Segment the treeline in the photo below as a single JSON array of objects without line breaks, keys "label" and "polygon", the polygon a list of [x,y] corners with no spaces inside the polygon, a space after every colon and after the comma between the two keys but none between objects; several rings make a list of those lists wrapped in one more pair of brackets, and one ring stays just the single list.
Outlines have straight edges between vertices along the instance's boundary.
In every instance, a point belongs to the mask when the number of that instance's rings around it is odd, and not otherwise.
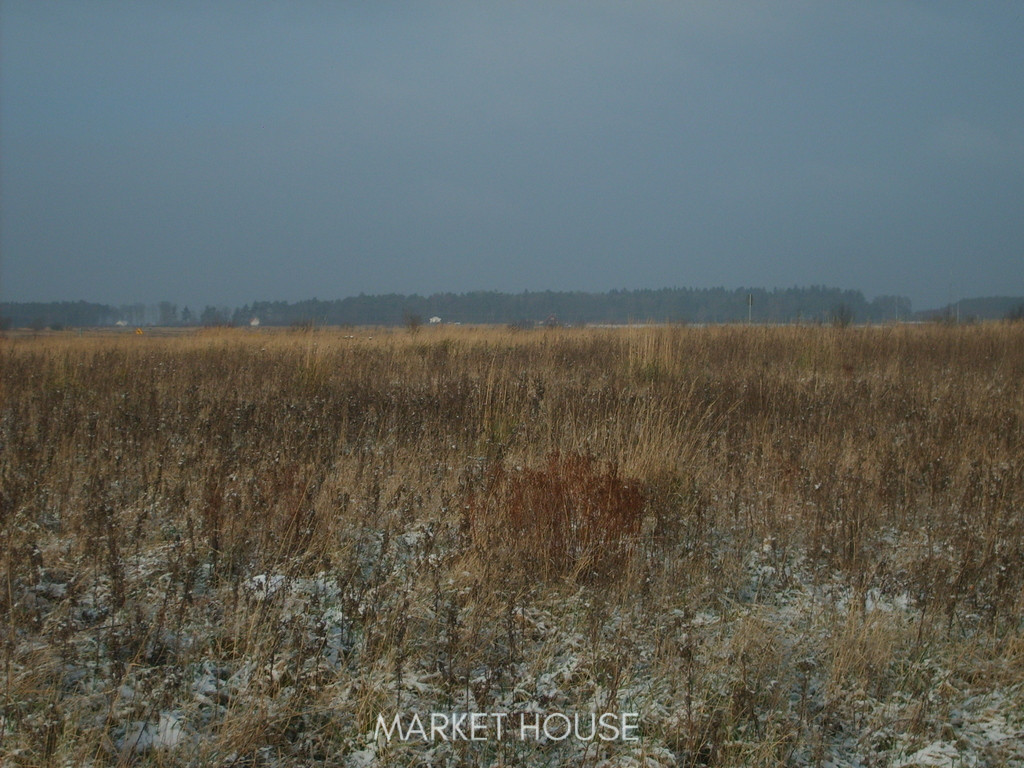
[{"label": "treeline", "polygon": [[122,316],[118,308],[106,305],[81,301],[75,302],[36,302],[0,303],[0,328],[33,328],[38,330],[49,328],[106,326],[115,324]]},{"label": "treeline", "polygon": [[288,325],[307,323],[330,325],[394,325],[437,317],[446,322],[501,324],[621,324],[633,322],[668,322],[713,323],[750,321],[763,323],[828,322],[839,319],[845,322],[878,322],[909,318],[912,309],[909,298],[887,296],[868,301],[860,291],[815,286],[808,288],[768,289],[697,289],[675,288],[639,290],[614,290],[604,293],[542,291],[513,294],[494,292],[444,293],[427,296],[394,294],[374,296],[361,295],[333,301],[309,300],[295,303],[279,302],[257,302],[234,311],[233,321],[240,324],[257,317],[262,325]]},{"label": "treeline", "polygon": [[393,294],[295,302],[263,301],[234,308],[208,306],[196,311],[167,302],[156,305],[131,304],[117,307],[86,302],[0,303],[0,315],[8,327],[52,328],[115,325],[248,325],[255,319],[262,325],[396,325],[425,322],[435,317],[450,323],[511,324],[525,326],[546,323],[564,325],[637,323],[642,322],[713,323],[752,321],[758,323],[828,322],[850,323],[877,322],[911,319],[911,301],[903,296],[881,296],[868,301],[860,291],[814,286],[771,290],[746,288],[612,290],[606,293],[530,291],[514,294],[496,292],[440,293],[427,296]]},{"label": "treeline", "polygon": [[599,293],[542,291],[513,294],[496,292],[442,293],[427,296],[392,294],[294,302],[257,302],[236,308],[208,306],[194,310],[165,301],[152,305],[139,303],[116,306],[81,301],[63,302],[0,303],[0,328],[52,329],[122,325],[196,326],[249,325],[255,318],[262,325],[396,325],[428,322],[433,316],[450,323],[512,324],[523,327],[548,323],[565,325],[661,322],[717,323],[750,321],[760,323],[824,322],[841,324],[903,320],[962,322],[997,319],[1024,320],[1024,297],[1003,296],[965,299],[942,308],[913,312],[909,298],[883,295],[868,302],[860,291],[814,286],[772,290],[744,288],[621,290]]},{"label": "treeline", "polygon": [[146,326],[158,325],[163,326],[220,325],[229,324],[236,310],[229,308],[206,307],[202,312],[195,313],[186,306],[179,311],[178,305],[166,301],[153,305],[137,303],[116,306],[82,301],[66,302],[0,302],[0,329],[15,328],[27,328],[35,330],[111,326],[115,325]]},{"label": "treeline", "polygon": [[1016,321],[1024,320],[1024,297],[999,296],[963,299],[940,308],[919,313],[922,319],[949,322],[971,322],[981,320],[1006,319]]}]

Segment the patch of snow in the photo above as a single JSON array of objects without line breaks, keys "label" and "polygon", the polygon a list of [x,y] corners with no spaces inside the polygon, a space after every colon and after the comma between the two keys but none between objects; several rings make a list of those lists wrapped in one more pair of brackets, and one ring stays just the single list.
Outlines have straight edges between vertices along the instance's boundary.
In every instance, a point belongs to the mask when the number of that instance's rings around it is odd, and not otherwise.
[{"label": "patch of snow", "polygon": [[376,755],[374,750],[370,749],[355,751],[348,755],[346,762],[347,768],[368,768],[376,763]]},{"label": "patch of snow", "polygon": [[277,574],[260,574],[250,578],[244,585],[259,600],[263,600],[272,596],[281,589],[285,580],[284,576]]},{"label": "patch of snow", "polygon": [[923,768],[927,767],[944,768],[957,768],[960,766],[973,765],[977,762],[972,759],[967,763],[968,756],[962,754],[955,744],[943,741],[937,741],[915,752],[907,757],[892,763],[892,768]]},{"label": "patch of snow", "polygon": [[126,726],[124,736],[116,742],[118,750],[122,752],[134,752],[138,754],[142,754],[152,749],[156,730],[152,724],[145,721],[133,721]]},{"label": "patch of snow", "polygon": [[187,727],[184,717],[179,712],[161,712],[154,744],[160,748],[173,749],[186,744],[194,743],[195,737]]}]

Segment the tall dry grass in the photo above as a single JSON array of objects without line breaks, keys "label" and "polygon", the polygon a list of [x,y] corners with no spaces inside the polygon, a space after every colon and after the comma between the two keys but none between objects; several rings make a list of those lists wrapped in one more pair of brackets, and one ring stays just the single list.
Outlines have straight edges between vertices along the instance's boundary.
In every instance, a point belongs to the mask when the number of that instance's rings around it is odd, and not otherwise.
[{"label": "tall dry grass", "polygon": [[[848,748],[889,755],[947,736],[943,723],[968,694],[1021,690],[1024,565],[1024,331],[1016,324],[963,327],[642,327],[600,330],[423,329],[422,333],[237,330],[171,336],[10,338],[0,341],[0,622],[4,628],[0,741],[4,764],[339,764],[366,751],[377,713],[412,707],[639,707],[650,759],[685,765],[815,764]],[[615,760],[623,754],[499,744],[444,754],[448,762],[534,764]],[[414,746],[377,746],[380,764],[415,763]]]}]

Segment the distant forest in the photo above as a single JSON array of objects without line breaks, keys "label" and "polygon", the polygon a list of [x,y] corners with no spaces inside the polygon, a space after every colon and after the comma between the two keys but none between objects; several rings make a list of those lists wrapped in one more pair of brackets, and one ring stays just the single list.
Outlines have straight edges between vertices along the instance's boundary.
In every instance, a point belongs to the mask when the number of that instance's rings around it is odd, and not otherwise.
[{"label": "distant forest", "polygon": [[828,322],[841,324],[936,318],[965,320],[1001,318],[1024,314],[1024,298],[1000,297],[967,300],[927,313],[913,314],[910,299],[898,296],[879,296],[869,302],[860,291],[814,286],[771,290],[750,288],[615,290],[605,293],[530,291],[514,294],[495,292],[441,293],[428,296],[392,294],[294,302],[264,301],[233,308],[208,306],[194,309],[168,302],[114,306],[86,302],[0,303],[0,320],[4,327],[53,329],[123,325],[199,326],[260,324],[269,326],[316,325],[369,325],[390,326],[428,323],[432,317],[447,323],[504,324],[526,327],[537,325],[627,324],[648,322],[705,323],[751,322],[760,323]]}]

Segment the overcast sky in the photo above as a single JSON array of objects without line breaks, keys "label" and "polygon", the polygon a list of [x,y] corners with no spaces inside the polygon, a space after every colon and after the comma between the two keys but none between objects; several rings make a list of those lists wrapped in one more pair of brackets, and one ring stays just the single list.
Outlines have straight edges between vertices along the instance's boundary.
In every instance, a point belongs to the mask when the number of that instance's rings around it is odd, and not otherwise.
[{"label": "overcast sky", "polygon": [[356,294],[682,287],[827,285],[910,296],[918,309],[966,296],[1024,294],[1024,3],[1013,2],[728,0],[635,2],[108,2],[1,0],[0,16],[0,299],[238,305],[256,300],[334,299]]}]

